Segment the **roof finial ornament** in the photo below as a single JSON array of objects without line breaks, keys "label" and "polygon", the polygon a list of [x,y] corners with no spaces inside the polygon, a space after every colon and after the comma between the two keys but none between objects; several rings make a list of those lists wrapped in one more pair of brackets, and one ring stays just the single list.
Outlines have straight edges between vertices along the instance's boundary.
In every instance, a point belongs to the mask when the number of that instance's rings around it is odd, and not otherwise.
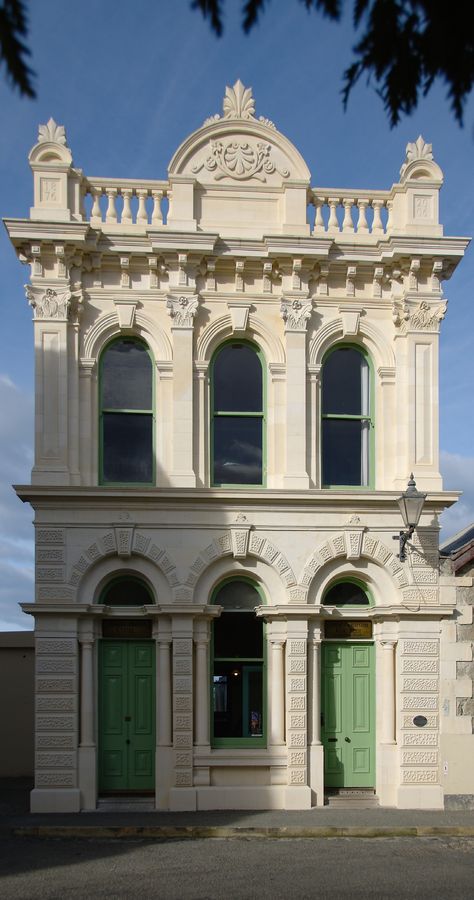
[{"label": "roof finial ornament", "polygon": [[[203,127],[214,123],[222,119],[226,120],[233,119],[242,119],[248,121],[256,121],[255,108],[255,100],[252,93],[252,88],[246,88],[239,78],[233,87],[226,86],[226,91],[223,103],[223,115],[216,114],[207,118],[203,124]],[[263,116],[259,116],[258,122],[263,125],[275,129],[274,123]]]},{"label": "roof finial ornament", "polygon": [[242,82],[238,79],[233,87],[226,86],[226,92],[223,103],[223,119],[233,118],[250,119],[255,119],[255,101],[252,94],[252,88],[245,88]]},{"label": "roof finial ornament", "polygon": [[410,163],[416,160],[423,160],[421,159],[433,161],[432,144],[426,143],[421,134],[415,142],[408,143],[406,147],[406,158],[400,170],[400,176],[403,176],[405,170]]},{"label": "roof finial ornament", "polygon": [[39,125],[38,143],[42,143],[49,142],[67,146],[65,130],[64,126],[58,125],[51,116],[47,124]]}]

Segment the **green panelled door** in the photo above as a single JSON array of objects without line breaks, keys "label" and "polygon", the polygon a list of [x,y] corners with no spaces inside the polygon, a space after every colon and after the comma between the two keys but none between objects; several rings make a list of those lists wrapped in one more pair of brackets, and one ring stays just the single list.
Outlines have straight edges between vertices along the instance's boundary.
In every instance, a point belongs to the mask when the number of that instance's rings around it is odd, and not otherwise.
[{"label": "green panelled door", "polygon": [[323,644],[322,663],[322,739],[324,746],[325,772],[325,787],[373,787],[375,783],[375,713],[374,690],[374,646],[368,643],[328,643]]},{"label": "green panelled door", "polygon": [[103,791],[147,791],[154,789],[155,727],[155,690],[154,641],[129,641],[102,641],[100,645],[99,672],[99,789]]}]

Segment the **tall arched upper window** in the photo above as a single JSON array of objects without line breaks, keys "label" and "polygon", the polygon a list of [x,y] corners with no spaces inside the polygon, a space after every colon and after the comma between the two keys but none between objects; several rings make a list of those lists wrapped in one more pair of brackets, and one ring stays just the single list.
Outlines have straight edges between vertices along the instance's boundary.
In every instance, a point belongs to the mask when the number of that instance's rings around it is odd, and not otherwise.
[{"label": "tall arched upper window", "polygon": [[256,587],[247,579],[235,578],[222,583],[214,595],[213,602],[223,607],[220,617],[214,620],[212,646],[213,656],[211,672],[212,681],[213,739],[214,746],[265,746],[266,715],[265,710],[265,660],[264,627],[262,619],[256,617],[255,610],[263,601]]},{"label": "tall arched upper window", "polygon": [[154,480],[153,438],[153,370],[151,357],[148,349],[144,343],[134,338],[119,338],[108,345],[101,356],[100,375],[100,483],[134,483],[151,484]]},{"label": "tall arched upper window", "polygon": [[371,376],[371,368],[367,355],[359,348],[348,344],[337,347],[328,354],[323,364],[322,375],[322,483],[323,487],[338,486],[360,486],[369,487],[373,482],[373,458],[372,441],[373,427]]},{"label": "tall arched upper window", "polygon": [[263,485],[264,413],[264,388],[262,364],[259,352],[250,344],[239,341],[231,341],[218,350],[212,365],[212,483],[219,486],[232,484],[249,485]]}]

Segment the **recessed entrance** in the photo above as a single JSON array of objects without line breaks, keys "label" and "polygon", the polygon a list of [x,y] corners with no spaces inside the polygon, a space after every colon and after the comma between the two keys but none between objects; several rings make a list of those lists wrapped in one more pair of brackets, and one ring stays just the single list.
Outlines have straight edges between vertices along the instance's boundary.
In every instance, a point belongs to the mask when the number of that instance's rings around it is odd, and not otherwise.
[{"label": "recessed entrance", "polygon": [[324,748],[324,766],[325,788],[372,788],[375,783],[375,717],[374,686],[374,648],[372,643],[327,641],[322,647],[322,722],[321,737]]},{"label": "recessed entrance", "polygon": [[99,791],[104,792],[139,792],[154,790],[155,726],[155,645],[153,641],[122,641],[102,640],[99,646]]}]

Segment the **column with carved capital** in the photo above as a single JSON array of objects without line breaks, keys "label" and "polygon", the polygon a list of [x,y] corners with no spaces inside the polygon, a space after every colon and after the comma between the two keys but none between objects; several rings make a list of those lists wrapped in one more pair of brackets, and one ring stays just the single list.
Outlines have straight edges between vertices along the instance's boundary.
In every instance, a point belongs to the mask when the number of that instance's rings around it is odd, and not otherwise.
[{"label": "column with carved capital", "polygon": [[70,480],[69,465],[69,414],[68,403],[70,366],[68,332],[68,321],[71,297],[70,289],[63,283],[52,283],[50,287],[35,285],[27,286],[27,298],[34,311],[35,366],[35,460],[32,472],[32,483],[51,484],[68,484]]},{"label": "column with carved capital", "polygon": [[270,744],[276,746],[284,744],[285,736],[285,707],[284,684],[284,653],[285,643],[282,639],[270,638],[271,658],[271,668],[272,676],[271,680],[270,703]]},{"label": "column with carved capital", "polygon": [[210,741],[209,720],[209,705],[210,701],[209,690],[208,665],[208,648],[209,640],[200,636],[195,640],[196,689],[196,697],[194,730],[195,738],[195,744],[199,747],[204,747],[209,746]]},{"label": "column with carved capital", "polygon": [[78,767],[79,785],[81,792],[81,808],[85,810],[92,810],[96,808],[97,792],[96,772],[97,768],[95,735],[94,730],[96,692],[94,686],[94,635],[88,628],[79,638],[81,648],[80,665],[80,743],[78,751]]},{"label": "column with carved capital", "polygon": [[183,295],[178,297],[170,296],[167,301],[167,310],[172,320],[173,354],[173,389],[172,448],[173,460],[171,482],[175,487],[196,487],[196,475],[194,471],[193,397],[193,323],[198,310],[198,296]]},{"label": "column with carved capital", "polygon": [[284,488],[302,489],[309,487],[306,456],[306,428],[307,408],[306,385],[306,335],[307,325],[312,309],[311,301],[298,299],[283,300],[281,306],[281,315],[285,323],[286,353],[286,464],[284,480]]},{"label": "column with carved capital", "polygon": [[386,744],[396,744],[395,721],[395,660],[396,640],[381,640],[382,656],[382,726],[381,743]]}]

